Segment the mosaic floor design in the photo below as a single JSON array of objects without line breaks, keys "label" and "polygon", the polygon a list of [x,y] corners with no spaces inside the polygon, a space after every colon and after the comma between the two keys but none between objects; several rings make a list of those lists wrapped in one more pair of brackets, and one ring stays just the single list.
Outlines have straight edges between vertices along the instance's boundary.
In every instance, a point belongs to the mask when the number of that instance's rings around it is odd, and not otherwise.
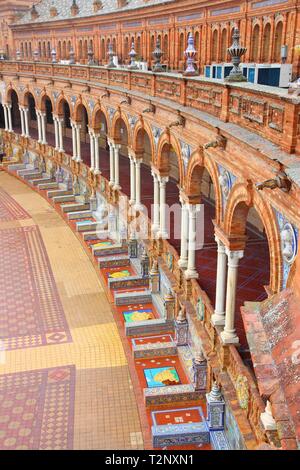
[{"label": "mosaic floor design", "polygon": [[19,220],[26,219],[30,218],[30,215],[11,197],[4,189],[0,187],[0,221],[3,222],[15,220]]},{"label": "mosaic floor design", "polygon": [[201,422],[204,421],[204,416],[201,407],[192,407],[190,408],[182,408],[165,410],[153,411],[152,414],[152,420],[153,424],[158,425],[171,425]]},{"label": "mosaic floor design", "polygon": [[[0,337],[3,341],[6,350],[69,342],[71,337],[50,265],[43,241],[38,226],[32,226],[0,230],[0,283],[2,293],[0,299]],[[16,282],[23,288],[15,289]]]},{"label": "mosaic floor design", "polygon": [[0,449],[7,450],[13,449],[52,450],[59,449],[63,450],[72,449],[73,445],[75,385],[75,366],[64,366],[62,367],[0,375]]},{"label": "mosaic floor design", "polygon": [[133,338],[131,341],[133,345],[137,345],[154,344],[159,344],[166,343],[174,341],[174,340],[171,334],[165,334],[163,335],[147,336],[143,337]]}]

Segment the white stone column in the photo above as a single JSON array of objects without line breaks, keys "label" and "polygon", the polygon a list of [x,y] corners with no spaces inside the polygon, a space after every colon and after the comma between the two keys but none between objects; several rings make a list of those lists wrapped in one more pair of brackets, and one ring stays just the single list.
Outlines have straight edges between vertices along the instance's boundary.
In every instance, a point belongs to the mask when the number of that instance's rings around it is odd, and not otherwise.
[{"label": "white stone column", "polygon": [[95,168],[94,173],[95,175],[100,174],[101,174],[100,168],[99,153],[99,142],[100,134],[94,134],[94,138],[95,154],[94,158],[95,164]]},{"label": "white stone column", "polygon": [[223,331],[221,334],[222,341],[225,343],[238,343],[239,339],[236,333],[235,326],[235,318],[236,298],[236,294],[238,271],[238,267],[239,261],[243,256],[244,252],[242,250],[238,251],[231,251],[226,248],[226,252],[228,259],[227,289],[226,296],[225,326]]},{"label": "white stone column", "polygon": [[42,142],[43,144],[47,144],[46,137],[46,114],[45,112],[41,112],[41,120],[42,136]]},{"label": "white stone column", "polygon": [[82,161],[81,156],[81,138],[80,134],[81,124],[77,124],[76,122],[75,126],[76,134],[76,145],[77,151],[76,160],[77,162],[81,162]]},{"label": "white stone column", "polygon": [[42,143],[42,135],[41,122],[41,118],[40,111],[38,110],[36,110],[37,121],[38,131],[38,142],[41,143]]},{"label": "white stone column", "polygon": [[114,178],[114,184],[113,189],[116,190],[120,190],[121,188],[120,184],[119,183],[119,153],[121,146],[118,144],[114,144],[114,169],[115,173]]},{"label": "white stone column", "polygon": [[63,135],[62,131],[63,119],[58,117],[57,119],[58,125],[58,131],[59,141],[58,139],[59,145],[59,150],[60,152],[64,152],[63,141]]},{"label": "white stone column", "polygon": [[75,123],[72,121],[70,121],[72,130],[72,154],[73,152],[72,160],[76,160],[77,156],[77,141],[76,132]]},{"label": "white stone column", "polygon": [[217,257],[217,262],[216,285],[216,292],[215,309],[214,313],[211,318],[213,325],[225,325],[225,308],[226,286],[226,265],[227,257],[224,244],[215,236],[215,240],[217,243],[218,248],[217,249],[218,256]]},{"label": "white stone column", "polygon": [[29,110],[28,107],[24,107],[23,109],[24,117],[25,131],[25,135],[26,137],[30,137],[29,132],[29,125],[28,114]]},{"label": "white stone column", "polygon": [[135,177],[136,177],[135,167],[135,163],[134,156],[129,154],[130,164],[130,202],[129,200],[130,205],[134,205],[136,201],[135,197],[136,187]]},{"label": "white stone column", "polygon": [[90,147],[91,166],[90,168],[91,172],[94,172],[95,166],[95,144],[94,133],[92,129],[89,129]]},{"label": "white stone column", "polygon": [[141,161],[140,159],[136,159],[135,162],[135,181],[136,185],[135,192],[135,205],[137,208],[141,206]]},{"label": "white stone column", "polygon": [[19,106],[20,117],[21,121],[21,135],[24,136],[25,136],[25,129],[24,120],[23,107],[21,106]]},{"label": "white stone column", "polygon": [[8,114],[7,104],[3,104],[4,115],[5,125],[5,131],[8,131],[9,129]]},{"label": "white stone column", "polygon": [[188,252],[188,257],[187,270],[185,271],[185,275],[186,279],[198,278],[198,273],[196,269],[195,261],[196,249],[196,204],[187,204],[188,210],[189,219]]},{"label": "white stone column", "polygon": [[57,116],[54,116],[53,114],[53,119],[55,135],[55,150],[58,150],[59,148],[59,142],[58,127],[58,123],[57,119],[58,120]]},{"label": "white stone column", "polygon": [[11,113],[12,106],[11,104],[7,104],[7,110],[8,118],[9,132],[13,132],[12,121],[12,111]]},{"label": "white stone column", "polygon": [[114,181],[115,175],[115,171],[114,166],[115,168],[114,151],[114,143],[110,140],[108,140],[109,149],[110,153],[110,179],[109,184],[112,188],[115,184],[115,179]]},{"label": "white stone column", "polygon": [[158,235],[159,238],[167,239],[168,237],[168,233],[166,229],[166,184],[168,181],[168,177],[159,177],[159,181],[160,201],[160,223]]},{"label": "white stone column", "polygon": [[188,208],[186,204],[182,199],[181,202],[181,239],[180,254],[180,258],[178,262],[179,267],[183,269],[187,268],[188,260],[188,243],[189,221],[189,215]]},{"label": "white stone column", "polygon": [[160,194],[159,187],[159,183],[157,174],[153,171],[152,171],[154,190],[153,213],[153,218],[152,231],[154,236],[157,236],[158,230],[159,232],[160,222],[160,197],[159,199]]}]

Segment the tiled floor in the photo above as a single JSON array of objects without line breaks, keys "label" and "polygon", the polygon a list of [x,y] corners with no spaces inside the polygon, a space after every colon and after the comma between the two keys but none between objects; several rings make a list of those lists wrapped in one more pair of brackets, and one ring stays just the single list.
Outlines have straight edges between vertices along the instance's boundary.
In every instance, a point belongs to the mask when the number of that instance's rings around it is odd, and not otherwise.
[{"label": "tiled floor", "polygon": [[144,447],[136,400],[129,373],[129,369],[120,338],[107,298],[91,263],[79,241],[55,210],[40,196],[25,185],[4,172],[0,172],[0,268],[1,296],[0,337],[6,346],[0,365],[0,449],[139,449]]}]

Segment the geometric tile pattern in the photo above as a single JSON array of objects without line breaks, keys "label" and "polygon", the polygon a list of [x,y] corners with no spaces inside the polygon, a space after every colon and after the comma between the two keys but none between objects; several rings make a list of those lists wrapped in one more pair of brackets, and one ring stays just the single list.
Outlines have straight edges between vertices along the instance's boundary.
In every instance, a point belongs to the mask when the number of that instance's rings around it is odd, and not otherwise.
[{"label": "geometric tile pattern", "polygon": [[0,222],[8,221],[26,219],[31,217],[7,192],[0,188]]},{"label": "geometric tile pattern", "polygon": [[0,306],[0,337],[3,341],[6,350],[39,346],[49,344],[65,343],[71,341],[71,337],[48,258],[38,226],[34,226],[22,227],[0,230],[0,283],[1,287]]},{"label": "geometric tile pattern", "polygon": [[0,449],[5,450],[15,449],[48,450],[60,449],[65,450],[72,449],[73,445],[74,419],[75,365],[10,374],[0,375]]}]

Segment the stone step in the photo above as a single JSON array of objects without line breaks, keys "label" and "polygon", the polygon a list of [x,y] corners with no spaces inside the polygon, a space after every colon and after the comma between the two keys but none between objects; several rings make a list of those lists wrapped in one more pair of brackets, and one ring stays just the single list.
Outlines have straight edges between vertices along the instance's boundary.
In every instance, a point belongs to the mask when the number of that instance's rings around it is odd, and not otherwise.
[{"label": "stone step", "polygon": [[155,343],[137,344],[134,343],[134,340],[132,340],[133,345],[132,350],[134,359],[143,358],[156,357],[169,356],[173,356],[177,355],[177,346],[174,341],[170,342],[159,342]]},{"label": "stone step", "polygon": [[50,190],[47,192],[47,196],[48,198],[52,198],[58,196],[69,195],[73,195],[73,191],[71,190],[62,189],[59,189],[55,190]]},{"label": "stone step", "polygon": [[27,173],[23,175],[22,176],[23,179],[27,181],[35,179],[42,178],[42,172],[38,171],[35,172]]},{"label": "stone step", "polygon": [[[95,257],[110,256],[108,255],[119,254],[124,254],[128,253],[128,248],[122,244],[116,243],[111,245],[99,247],[94,247],[92,244],[92,252]],[[108,235],[106,231],[106,240]],[[101,240],[98,242],[101,243]]]},{"label": "stone step", "polygon": [[110,278],[108,280],[108,288],[112,290],[129,288],[136,287],[149,287],[149,278],[144,278],[140,276],[129,276],[120,279]]},{"label": "stone step", "polygon": [[68,195],[61,195],[55,196],[52,198],[54,203],[63,203],[61,204],[68,202],[75,202],[76,200],[76,199],[73,193]]},{"label": "stone step", "polygon": [[18,176],[23,177],[24,175],[32,173],[36,171],[36,172],[39,170],[36,170],[32,167],[28,165],[25,165],[25,169],[23,169],[17,170],[17,172]]},{"label": "stone step", "polygon": [[78,211],[70,213],[67,216],[68,220],[74,220],[87,217],[92,217],[93,214],[91,210],[86,210],[88,211]]},{"label": "stone step", "polygon": [[186,404],[187,402],[191,402],[200,400],[203,394],[194,390],[194,386],[191,384],[182,384],[170,386],[160,387],[144,388],[144,399],[146,406],[160,405],[170,403],[175,404]]},{"label": "stone step", "polygon": [[73,204],[61,204],[61,208],[62,212],[66,213],[70,212],[89,209],[90,205],[89,203],[83,203],[77,202]]},{"label": "stone step", "polygon": [[105,224],[103,223],[92,221],[81,221],[76,223],[76,230],[79,232],[83,232],[90,231],[94,229],[101,231],[105,226]]},{"label": "stone step", "polygon": [[42,178],[37,178],[29,181],[32,185],[36,186],[40,184],[46,183],[53,182],[53,179],[50,177],[45,176]]},{"label": "stone step", "polygon": [[96,240],[100,242],[106,240],[107,240],[107,230],[101,230],[97,231],[93,230],[94,231],[88,231],[84,233],[83,234],[83,240],[85,241],[92,240]]},{"label": "stone step", "polygon": [[106,257],[102,257],[98,258],[98,265],[100,269],[111,267],[126,267],[130,266],[130,258],[125,254],[116,255],[118,254],[115,255]]},{"label": "stone step", "polygon": [[25,164],[17,163],[13,163],[8,166],[8,170],[11,171],[15,171],[19,170],[26,169],[26,165]]},{"label": "stone step", "polygon": [[169,321],[171,320],[166,321],[165,319],[160,318],[158,319],[154,319],[136,322],[131,322],[125,323],[125,332],[126,336],[150,335],[153,334],[160,334],[164,332],[170,332],[174,330],[174,321]]},{"label": "stone step", "polygon": [[53,181],[54,182],[43,183],[39,183],[38,185],[38,189],[42,190],[53,189],[58,189],[58,185],[57,182]]},{"label": "stone step", "polygon": [[145,290],[140,292],[136,291],[128,292],[120,292],[122,293],[116,292],[114,294],[114,303],[119,306],[122,305],[143,304],[151,303],[152,302],[152,298],[151,291],[149,290]]},{"label": "stone step", "polygon": [[189,423],[176,424],[172,425],[155,425],[151,427],[153,447],[155,448],[160,447],[176,446],[189,445],[210,444],[210,434],[209,430],[205,421],[201,422]]}]

